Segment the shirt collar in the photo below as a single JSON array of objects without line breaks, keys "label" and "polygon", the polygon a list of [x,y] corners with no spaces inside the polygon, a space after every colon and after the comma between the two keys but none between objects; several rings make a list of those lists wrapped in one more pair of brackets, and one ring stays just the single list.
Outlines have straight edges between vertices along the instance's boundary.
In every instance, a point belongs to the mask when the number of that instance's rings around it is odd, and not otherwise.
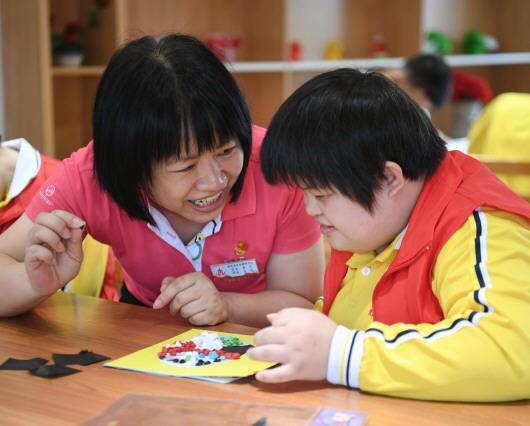
[{"label": "shirt collar", "polygon": [[408,224],[394,239],[384,250],[377,254],[373,251],[365,253],[356,253],[347,261],[347,265],[351,268],[358,268],[369,264],[375,261],[383,263],[383,262],[387,261],[394,251],[398,251],[400,249],[402,241],[404,237],[407,230]]},{"label": "shirt collar", "polygon": [[408,222],[408,226],[415,230],[419,229],[422,231],[414,233],[414,239],[404,237],[402,242],[399,257],[393,265],[396,268],[412,259],[418,252],[423,250],[427,245],[431,244],[434,238],[434,231],[439,220],[463,179],[463,173],[461,169],[455,162],[453,157],[464,155],[456,150],[447,154],[440,164],[435,174],[426,180]]},{"label": "shirt collar", "polygon": [[19,151],[12,180],[8,192],[8,197],[12,199],[19,195],[30,183],[37,175],[40,169],[41,163],[40,153],[24,139],[22,138],[6,141],[1,143],[1,146]]},{"label": "shirt collar", "polygon": [[149,211],[157,226],[154,226],[148,223],[146,226],[160,238],[178,251],[189,260],[190,263],[194,266],[195,270],[200,272],[202,268],[202,254],[206,238],[220,231],[222,226],[220,215],[216,218],[208,222],[198,234],[186,245],[182,241],[178,234],[174,231],[168,219],[155,207],[149,203],[148,205]]},{"label": "shirt collar", "polygon": [[[200,235],[202,242],[209,236],[218,232],[221,228],[223,222],[256,213],[256,184],[254,174],[255,167],[260,167],[254,159],[251,157],[246,173],[242,190],[236,203],[227,203],[224,207],[221,213],[221,217],[209,222],[198,235]],[[189,247],[185,246],[173,230],[167,218],[147,200],[147,197],[143,194],[146,198],[149,210],[157,226],[148,225],[149,230],[150,229],[162,239],[179,251],[193,263],[192,258],[189,251]]]},{"label": "shirt collar", "polygon": [[408,224],[398,235],[395,240],[394,249],[395,250],[399,250],[401,247],[402,242],[408,228]]}]

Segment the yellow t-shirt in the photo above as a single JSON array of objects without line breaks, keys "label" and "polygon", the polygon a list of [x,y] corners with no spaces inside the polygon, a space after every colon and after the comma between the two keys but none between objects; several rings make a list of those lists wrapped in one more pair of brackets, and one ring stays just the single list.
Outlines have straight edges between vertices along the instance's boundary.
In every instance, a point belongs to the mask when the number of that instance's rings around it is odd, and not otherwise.
[{"label": "yellow t-shirt", "polygon": [[351,257],[347,263],[348,270],[337,295],[332,305],[328,316],[335,321],[349,328],[365,329],[370,325],[373,320],[372,311],[372,295],[377,283],[386,271],[395,257],[399,248],[397,244],[402,238],[401,234],[388,246],[379,255],[374,252],[357,254]]},{"label": "yellow t-shirt", "polygon": [[[490,102],[484,109],[473,125],[468,135],[469,143],[468,153],[488,155],[500,158],[517,158],[523,160],[530,160],[530,93],[503,93]],[[507,184],[512,190],[521,195],[528,195],[530,191],[530,177],[523,175],[508,175],[498,174],[499,178]]]},{"label": "yellow t-shirt", "polygon": [[[497,211],[479,210],[451,237],[439,254],[433,272],[432,290],[440,302],[445,320],[435,324],[402,324],[387,325],[371,321],[372,294],[377,282],[389,266],[398,250],[397,240],[378,255],[356,255],[348,263],[350,268],[330,311],[330,317],[340,324],[333,338],[328,367],[328,380],[375,393],[420,399],[474,401],[497,401],[530,398],[530,224],[520,217]],[[352,297],[357,300],[343,300]]]}]

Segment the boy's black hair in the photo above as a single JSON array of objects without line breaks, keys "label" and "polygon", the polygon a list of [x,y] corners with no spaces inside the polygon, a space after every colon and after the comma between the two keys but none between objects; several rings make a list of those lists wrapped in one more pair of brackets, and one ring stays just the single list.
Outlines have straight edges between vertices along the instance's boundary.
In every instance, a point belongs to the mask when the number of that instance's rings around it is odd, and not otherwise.
[{"label": "boy's black hair", "polygon": [[144,194],[149,192],[154,166],[172,157],[179,158],[183,151],[187,153],[195,142],[200,153],[214,149],[233,140],[241,145],[244,156],[242,171],[231,192],[231,201],[235,202],[240,195],[251,152],[251,120],[245,100],[233,77],[223,64],[207,47],[194,37],[178,34],[170,34],[158,40],[148,36],[130,42],[114,53],[103,75],[97,91],[93,113],[94,171],[100,185],[130,217],[154,223],[147,206]]},{"label": "boy's black hair", "polygon": [[450,67],[440,55],[430,54],[420,54],[408,59],[405,64],[405,73],[410,84],[423,90],[433,106],[440,107],[447,103],[452,92],[452,71]]},{"label": "boy's black hair", "polygon": [[351,69],[340,69],[322,74],[305,83],[286,100],[273,118],[263,143],[261,151],[261,166],[268,182],[294,184],[314,189],[336,189],[342,194],[359,203],[369,211],[373,211],[374,194],[380,187],[386,161],[392,161],[400,165],[406,178],[412,180],[433,175],[447,151],[445,144],[427,116],[420,107],[390,80],[378,73],[364,73]]}]

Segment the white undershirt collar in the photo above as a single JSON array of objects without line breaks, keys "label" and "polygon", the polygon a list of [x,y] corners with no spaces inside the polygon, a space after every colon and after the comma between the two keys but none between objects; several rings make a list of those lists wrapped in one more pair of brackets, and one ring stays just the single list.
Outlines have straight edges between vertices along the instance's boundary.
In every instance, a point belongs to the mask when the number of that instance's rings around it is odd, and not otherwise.
[{"label": "white undershirt collar", "polygon": [[40,153],[22,137],[17,139],[10,140],[0,143],[1,146],[19,151],[12,180],[8,192],[9,199],[12,199],[22,193],[23,191],[37,175],[40,169],[41,163]]},{"label": "white undershirt collar", "polygon": [[178,234],[174,230],[168,220],[160,211],[150,204],[148,204],[149,211],[155,221],[156,225],[147,224],[148,228],[164,241],[174,248],[187,258],[197,272],[202,271],[202,256],[204,249],[206,238],[220,231],[222,224],[220,213],[215,219],[208,222],[198,234],[185,246]]}]

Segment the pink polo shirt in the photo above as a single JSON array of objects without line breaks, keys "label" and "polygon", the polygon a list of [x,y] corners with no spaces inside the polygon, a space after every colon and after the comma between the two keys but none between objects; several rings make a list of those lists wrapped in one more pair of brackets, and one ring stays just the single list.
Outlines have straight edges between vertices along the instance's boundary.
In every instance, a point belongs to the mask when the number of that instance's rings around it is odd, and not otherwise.
[{"label": "pink polo shirt", "polygon": [[[241,195],[235,204],[227,203],[221,214],[222,226],[220,231],[206,238],[202,259],[202,270],[213,282],[220,291],[251,293],[263,291],[266,287],[264,274],[269,257],[273,253],[281,254],[301,251],[313,245],[320,236],[318,225],[305,211],[302,191],[283,185],[271,186],[265,180],[259,165],[259,149],[265,133],[265,129],[253,127],[253,149]],[[196,271],[193,264],[181,253],[170,245],[148,227],[146,222],[130,218],[100,187],[93,173],[93,144],[89,143],[62,162],[53,176],[49,178],[27,208],[26,213],[33,221],[40,212],[59,209],[69,211],[86,221],[88,232],[96,239],[111,246],[128,276],[126,280],[128,289],[137,299],[150,306],[158,295],[162,279],[168,276],[178,276]],[[258,272],[235,277],[213,276],[211,266],[225,264],[237,260],[256,261]]]}]

